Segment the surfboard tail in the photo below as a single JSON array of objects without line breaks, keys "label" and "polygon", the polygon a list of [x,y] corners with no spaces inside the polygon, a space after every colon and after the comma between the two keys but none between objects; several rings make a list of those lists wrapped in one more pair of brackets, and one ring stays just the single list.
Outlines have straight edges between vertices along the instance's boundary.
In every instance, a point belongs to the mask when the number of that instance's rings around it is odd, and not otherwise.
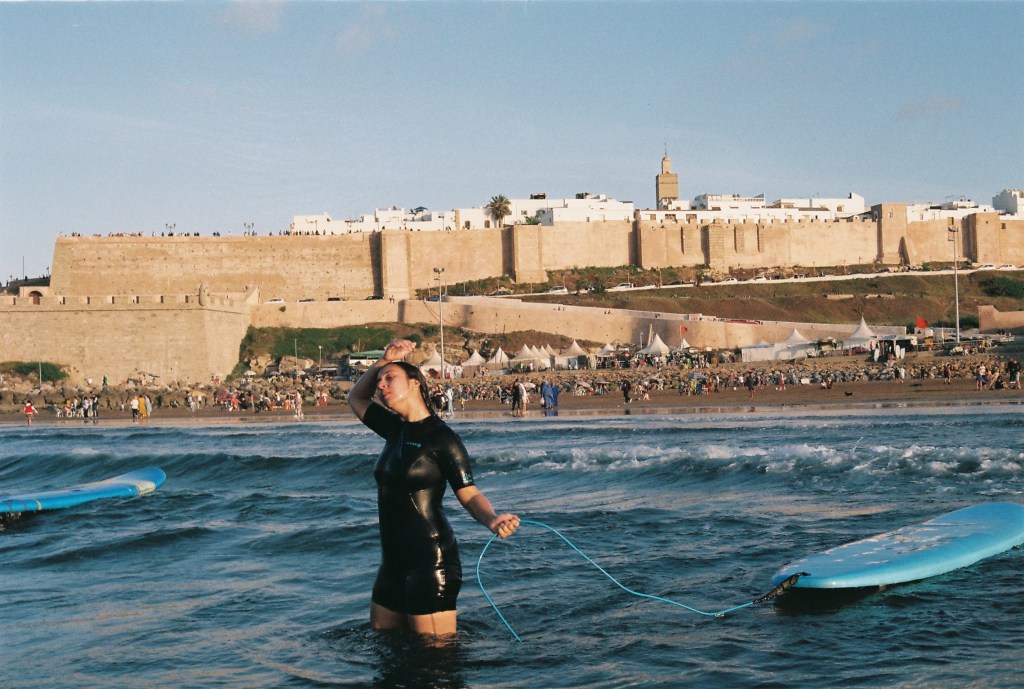
[{"label": "surfboard tail", "polygon": [[768,592],[752,601],[756,604],[769,601],[777,597],[796,584],[800,577],[809,575],[807,572],[799,572],[788,577],[781,582]]}]

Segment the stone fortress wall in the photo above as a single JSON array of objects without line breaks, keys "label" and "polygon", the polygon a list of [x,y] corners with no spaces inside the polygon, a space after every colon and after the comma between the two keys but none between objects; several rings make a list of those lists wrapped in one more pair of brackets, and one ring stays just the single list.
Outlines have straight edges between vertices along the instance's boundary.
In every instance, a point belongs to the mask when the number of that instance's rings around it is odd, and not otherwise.
[{"label": "stone fortress wall", "polygon": [[645,269],[705,265],[717,270],[850,265],[878,262],[889,264],[952,261],[954,238],[959,259],[979,262],[1024,264],[1024,218],[979,212],[964,218],[907,222],[905,203],[874,206],[876,220],[705,223],[643,220],[641,211],[633,222],[560,223],[553,226],[517,225],[496,229],[415,232],[388,230],[378,233],[314,236],[307,235],[220,237],[60,237],[55,244],[50,292],[57,294],[187,294],[203,283],[216,292],[241,292],[249,285],[259,285],[263,299],[361,299],[370,295],[403,299],[438,283],[433,268],[444,268],[443,280],[448,284],[506,275],[518,283],[545,282],[549,271],[572,268],[635,265]]},{"label": "stone fortress wall", "polygon": [[[952,260],[952,238],[962,261],[1024,264],[1024,218],[980,212],[957,219],[908,221],[905,203],[874,206],[874,220],[779,222],[651,222],[638,212],[634,221],[581,222],[433,232],[388,231],[324,236],[313,235],[217,237],[60,237],[55,244],[51,285],[42,297],[0,297],[0,360],[51,361],[71,366],[74,378],[122,380],[144,370],[167,380],[206,381],[213,373],[227,374],[237,362],[239,344],[248,326],[327,327],[373,322],[437,322],[437,303],[409,299],[417,289],[438,287],[438,267],[446,284],[503,275],[521,283],[545,281],[550,270],[631,265],[647,268],[707,265],[715,269],[863,264],[877,260],[889,264]],[[815,326],[811,324],[751,324],[709,319],[693,321],[684,316],[522,303],[517,300],[453,300],[444,304],[445,323],[484,333],[529,329],[547,331],[594,341],[638,342],[652,329],[671,345],[677,344],[682,324],[692,346],[735,347],[760,340],[779,341],[795,326],[808,338],[847,335],[855,326]],[[265,304],[274,297],[286,300],[284,304]],[[370,294],[383,299],[363,301]]]},{"label": "stone fortress wall", "polygon": [[159,296],[120,295],[28,298],[3,297],[0,306],[0,360],[29,361],[47,361],[67,366],[72,380],[82,381],[92,378],[98,385],[106,376],[112,384],[139,377],[141,371],[159,376],[160,382],[181,381],[196,382],[209,380],[212,374],[228,374],[237,362],[239,345],[251,322],[250,313],[259,291],[251,289],[243,294],[214,296],[203,290],[191,295]]}]

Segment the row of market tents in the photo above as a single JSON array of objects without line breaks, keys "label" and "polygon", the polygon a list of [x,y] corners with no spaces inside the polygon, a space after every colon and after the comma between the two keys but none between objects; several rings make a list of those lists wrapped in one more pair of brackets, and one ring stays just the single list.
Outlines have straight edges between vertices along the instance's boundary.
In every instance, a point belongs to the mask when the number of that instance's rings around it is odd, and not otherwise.
[{"label": "row of market tents", "polygon": [[863,316],[857,329],[847,337],[837,341],[830,339],[827,343],[811,341],[794,328],[788,337],[777,343],[760,342],[750,346],[741,348],[741,360],[745,362],[766,361],[788,361],[817,356],[825,350],[854,350],[858,348],[868,351],[878,353],[887,342],[898,357],[906,349],[898,343],[904,340],[916,344],[915,338],[908,336],[878,336],[866,323]]},{"label": "row of market tents", "polygon": [[[532,370],[593,368],[597,360],[619,357],[624,351],[633,352],[630,348],[617,347],[609,343],[596,352],[590,354],[574,340],[569,346],[559,351],[547,345],[541,347],[524,345],[514,356],[510,356],[500,348],[488,359],[484,357],[476,350],[464,361],[456,366],[472,371],[474,367],[483,367],[494,370],[507,369],[523,369]],[[690,344],[683,340],[678,348],[673,349],[667,346],[659,336],[654,334],[649,345],[635,353],[642,355],[663,357],[675,352],[689,352],[692,348]],[[419,366],[425,371],[439,372],[443,364],[446,371],[455,366],[449,361],[442,362],[440,355],[436,351]]]},{"label": "row of market tents", "polygon": [[[552,368],[573,369],[594,367],[596,360],[620,356],[623,350],[609,343],[593,354],[589,353],[574,340],[566,349],[558,351],[548,345],[541,347],[525,345],[512,357],[500,348],[489,358],[485,358],[476,349],[462,364],[442,363],[440,354],[435,351],[430,358],[420,364],[421,369],[434,372],[459,367],[470,372],[479,367],[495,370],[515,369],[543,370]],[[892,336],[879,337],[862,319],[855,331],[841,340],[811,341],[795,328],[784,340],[775,343],[761,342],[740,349],[742,362],[767,361],[787,361],[817,356],[826,350],[850,350],[861,348],[867,351],[877,351],[888,340],[893,340],[892,347],[897,353],[901,351],[895,340],[912,338]],[[668,347],[658,334],[653,334],[648,345],[635,353],[646,356],[665,357],[671,354],[691,352],[693,348],[684,338],[676,348]]]},{"label": "row of market tents", "polygon": [[[499,370],[517,367],[538,370],[550,368],[568,368],[575,369],[589,366],[591,355],[574,340],[570,346],[560,352],[547,345],[540,347],[524,345],[516,355],[511,358],[500,346],[490,358],[486,359],[476,350],[463,362],[458,365],[465,370],[477,367]],[[420,368],[424,370],[440,371],[443,365],[446,370],[454,366],[448,361],[443,362],[439,353],[435,351],[430,358],[420,364]]]}]

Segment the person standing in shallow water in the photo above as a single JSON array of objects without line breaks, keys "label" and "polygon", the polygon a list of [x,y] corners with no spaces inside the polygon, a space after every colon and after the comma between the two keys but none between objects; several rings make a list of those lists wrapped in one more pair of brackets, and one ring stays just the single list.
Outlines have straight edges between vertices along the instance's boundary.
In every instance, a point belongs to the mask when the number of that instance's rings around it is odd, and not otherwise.
[{"label": "person standing in shallow water", "polygon": [[475,485],[467,451],[457,434],[434,413],[428,397],[430,391],[419,368],[402,361],[416,346],[408,339],[389,342],[382,357],[359,378],[347,397],[354,413],[366,426],[385,439],[385,446],[373,470],[378,487],[378,512],[382,551],[381,564],[373,587],[370,620],[374,630],[409,630],[423,635],[453,635],[457,629],[456,601],[462,582],[462,570],[453,530],[444,513],[441,501],[447,484],[451,486],[457,498],[471,516],[501,538],[507,538],[519,528],[520,519],[514,514],[497,514],[486,497]]}]

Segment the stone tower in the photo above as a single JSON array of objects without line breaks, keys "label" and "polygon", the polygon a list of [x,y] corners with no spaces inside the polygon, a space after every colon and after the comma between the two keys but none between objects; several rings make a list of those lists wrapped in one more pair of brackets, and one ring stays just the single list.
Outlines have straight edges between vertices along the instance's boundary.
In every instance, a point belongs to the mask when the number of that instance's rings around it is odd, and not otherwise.
[{"label": "stone tower", "polygon": [[679,196],[678,175],[671,171],[671,162],[666,152],[661,162],[661,173],[656,176],[656,207],[660,208],[665,204],[677,200]]}]

